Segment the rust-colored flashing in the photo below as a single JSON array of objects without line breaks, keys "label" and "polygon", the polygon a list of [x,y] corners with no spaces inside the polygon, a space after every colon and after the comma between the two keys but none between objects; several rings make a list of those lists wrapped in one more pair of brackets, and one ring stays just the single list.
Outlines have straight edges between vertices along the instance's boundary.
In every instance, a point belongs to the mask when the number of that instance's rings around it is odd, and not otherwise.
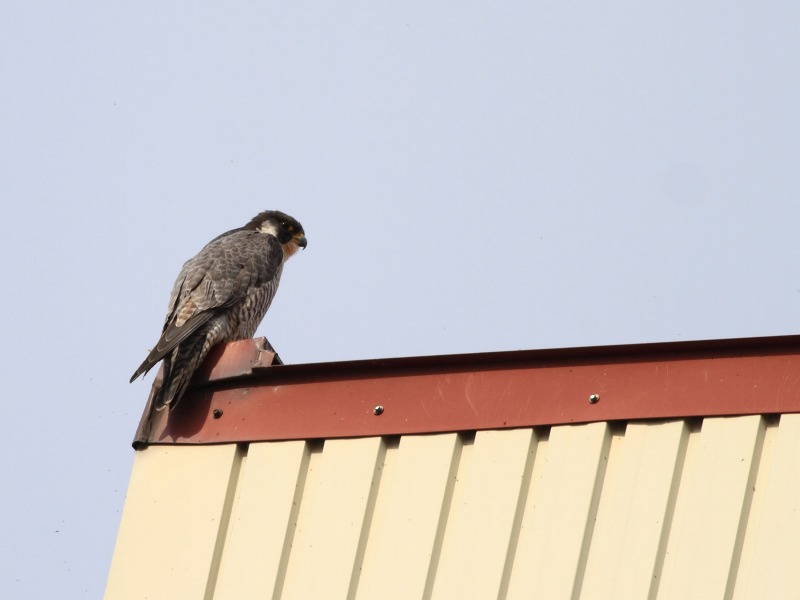
[{"label": "rust-colored flashing", "polygon": [[773,337],[502,352],[270,366],[275,355],[260,339],[229,343],[210,355],[183,401],[173,413],[145,410],[134,444],[193,444],[392,435],[552,425],[598,421],[800,412],[800,336]]}]

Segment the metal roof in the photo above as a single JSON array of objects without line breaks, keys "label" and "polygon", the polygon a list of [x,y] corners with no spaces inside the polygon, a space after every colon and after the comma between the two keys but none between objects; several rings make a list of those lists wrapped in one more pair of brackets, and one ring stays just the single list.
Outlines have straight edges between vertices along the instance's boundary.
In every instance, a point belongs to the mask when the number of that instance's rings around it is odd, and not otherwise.
[{"label": "metal roof", "polygon": [[172,414],[146,410],[134,443],[140,445],[159,443],[213,443],[409,434],[636,419],[800,412],[800,336],[776,337],[452,355],[292,365],[269,366],[274,353],[263,349],[263,339],[231,343],[212,354],[183,402]]},{"label": "metal roof", "polygon": [[800,356],[800,337],[486,354],[268,367],[270,357],[247,341],[227,346],[208,363],[193,392],[165,423],[159,412],[135,461],[106,591],[107,600],[134,598],[353,598],[357,599],[466,598],[798,598],[800,589],[800,413]]}]

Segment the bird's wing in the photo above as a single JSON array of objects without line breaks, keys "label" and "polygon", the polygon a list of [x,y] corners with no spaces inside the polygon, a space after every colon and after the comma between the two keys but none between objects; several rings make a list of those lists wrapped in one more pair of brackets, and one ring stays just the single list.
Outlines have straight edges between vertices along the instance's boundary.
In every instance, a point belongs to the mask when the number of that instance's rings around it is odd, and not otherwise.
[{"label": "bird's wing", "polygon": [[283,260],[283,250],[277,238],[250,231],[235,230],[213,240],[194,257],[185,263],[173,287],[163,331],[156,345],[131,378],[131,382],[149,369],[221,310],[242,301],[251,287],[261,285],[274,277]]}]

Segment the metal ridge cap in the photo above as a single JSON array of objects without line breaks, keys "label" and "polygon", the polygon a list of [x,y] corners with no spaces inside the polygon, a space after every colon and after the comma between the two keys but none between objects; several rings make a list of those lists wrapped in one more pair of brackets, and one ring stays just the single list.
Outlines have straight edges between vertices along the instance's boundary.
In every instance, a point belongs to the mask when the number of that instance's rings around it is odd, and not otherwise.
[{"label": "metal ridge cap", "polygon": [[[375,358],[275,365],[257,352],[264,352],[262,338],[229,343],[220,348],[219,355],[210,358],[204,369],[207,375],[197,382],[210,383],[234,379],[267,377],[287,381],[334,377],[339,379],[377,375],[381,372],[420,371],[438,371],[474,369],[511,368],[529,364],[547,364],[555,362],[634,362],[658,359],[687,359],[695,357],[777,354],[800,351],[800,335],[791,335],[641,343],[595,346],[585,346],[412,356]],[[234,352],[248,364],[238,364],[230,357]],[[218,369],[218,362],[227,360],[232,368]],[[248,352],[239,347],[255,344],[254,352]]]},{"label": "metal ridge cap", "polygon": [[800,412],[800,380],[791,375],[800,369],[800,335],[767,337],[480,353],[267,366],[275,356],[260,340],[241,340],[216,349],[193,382],[180,406],[172,413],[154,411],[149,400],[133,444],[138,448],[153,443],[212,443],[424,433],[619,420]]}]

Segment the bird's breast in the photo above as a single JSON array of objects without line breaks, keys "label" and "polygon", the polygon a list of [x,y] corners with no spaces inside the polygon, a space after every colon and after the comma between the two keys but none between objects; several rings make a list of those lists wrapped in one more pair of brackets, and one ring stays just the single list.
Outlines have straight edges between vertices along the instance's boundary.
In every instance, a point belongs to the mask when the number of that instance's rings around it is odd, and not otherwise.
[{"label": "bird's breast", "polygon": [[252,338],[268,310],[277,289],[279,279],[276,275],[274,279],[262,286],[250,289],[241,303],[234,311],[234,316],[232,320],[235,324],[232,339],[245,339]]}]

